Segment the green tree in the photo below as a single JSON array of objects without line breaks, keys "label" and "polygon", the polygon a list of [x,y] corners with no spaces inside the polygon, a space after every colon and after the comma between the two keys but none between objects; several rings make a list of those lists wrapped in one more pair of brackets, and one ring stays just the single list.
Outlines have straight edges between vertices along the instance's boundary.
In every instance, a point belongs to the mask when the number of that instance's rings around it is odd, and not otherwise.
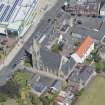
[{"label": "green tree", "polygon": [[96,72],[99,73],[105,70],[105,62],[101,60],[97,62],[96,61],[95,66]]},{"label": "green tree", "polygon": [[11,98],[14,98],[18,96],[19,94],[19,85],[15,82],[11,80],[9,80],[5,85],[1,87],[1,92]]},{"label": "green tree", "polygon": [[97,73],[100,73],[101,71],[99,63],[95,63],[95,68]]},{"label": "green tree", "polygon": [[31,103],[34,105],[43,105],[40,99],[38,99],[40,98],[35,95],[31,94],[30,98],[31,96]]},{"label": "green tree", "polygon": [[3,102],[5,102],[6,101],[8,97],[4,94],[0,94],[0,103]]},{"label": "green tree", "polygon": [[40,99],[42,101],[43,105],[57,105],[57,104],[54,100],[55,95],[53,94],[48,94],[45,96],[41,96]]}]

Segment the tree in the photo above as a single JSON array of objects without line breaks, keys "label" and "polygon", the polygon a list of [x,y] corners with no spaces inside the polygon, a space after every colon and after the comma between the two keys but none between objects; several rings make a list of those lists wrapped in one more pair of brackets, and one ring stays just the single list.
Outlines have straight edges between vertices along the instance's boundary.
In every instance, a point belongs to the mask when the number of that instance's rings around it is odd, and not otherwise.
[{"label": "tree", "polygon": [[40,99],[42,101],[43,105],[57,105],[57,104],[54,100],[55,94],[48,94],[45,96],[41,96]]},{"label": "tree", "polygon": [[16,82],[9,80],[5,85],[1,87],[0,91],[4,94],[11,98],[14,98],[18,96],[19,94],[19,89],[20,89],[18,84]]},{"label": "tree", "polygon": [[103,70],[104,74],[105,72],[105,67]]},{"label": "tree", "polygon": [[97,62],[96,61],[95,66],[96,72],[99,73],[105,70],[105,62],[101,60]]},{"label": "tree", "polygon": [[49,102],[47,97],[45,97],[41,96],[40,99],[43,104],[44,105],[49,105]]},{"label": "tree", "polygon": [[7,100],[7,96],[3,94],[0,94],[0,103],[3,102],[5,102]]},{"label": "tree", "polygon": [[31,103],[34,105],[43,105],[40,99],[38,98],[40,97],[35,96],[37,95],[31,94],[30,93]]},{"label": "tree", "polygon": [[91,54],[92,58],[94,61],[95,62],[99,62],[101,59],[98,52],[99,52],[97,48],[95,46],[95,49],[93,50]]}]

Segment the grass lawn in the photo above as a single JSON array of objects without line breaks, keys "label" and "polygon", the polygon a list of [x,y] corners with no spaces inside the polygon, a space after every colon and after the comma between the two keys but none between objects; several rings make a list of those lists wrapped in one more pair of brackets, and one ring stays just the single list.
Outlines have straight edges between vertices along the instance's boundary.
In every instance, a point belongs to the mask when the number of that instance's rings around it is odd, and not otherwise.
[{"label": "grass lawn", "polygon": [[88,86],[87,89],[84,90],[84,91],[77,101],[78,102],[74,105],[105,105],[105,78],[103,77],[98,76],[94,79],[96,80],[91,81],[93,82],[89,84],[89,88]]},{"label": "grass lawn", "polygon": [[12,99],[8,99],[7,101],[2,104],[5,105],[20,105],[15,101],[17,100]]}]

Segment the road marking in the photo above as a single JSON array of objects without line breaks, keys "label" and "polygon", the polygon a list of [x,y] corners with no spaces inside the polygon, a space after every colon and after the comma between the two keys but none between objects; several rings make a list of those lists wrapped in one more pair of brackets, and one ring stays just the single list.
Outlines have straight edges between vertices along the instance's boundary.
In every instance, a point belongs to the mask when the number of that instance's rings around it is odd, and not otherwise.
[{"label": "road marking", "polygon": [[46,37],[44,34],[40,39],[39,42],[40,45]]}]

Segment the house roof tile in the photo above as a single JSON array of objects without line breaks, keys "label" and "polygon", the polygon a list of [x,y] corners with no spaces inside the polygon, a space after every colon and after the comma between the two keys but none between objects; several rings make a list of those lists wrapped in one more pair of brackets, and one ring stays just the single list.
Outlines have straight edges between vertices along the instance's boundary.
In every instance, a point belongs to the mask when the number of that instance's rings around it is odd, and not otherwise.
[{"label": "house roof tile", "polygon": [[80,46],[76,51],[75,53],[81,58],[83,57],[83,56],[89,48],[93,42],[93,39],[89,36],[87,36],[83,41]]}]

